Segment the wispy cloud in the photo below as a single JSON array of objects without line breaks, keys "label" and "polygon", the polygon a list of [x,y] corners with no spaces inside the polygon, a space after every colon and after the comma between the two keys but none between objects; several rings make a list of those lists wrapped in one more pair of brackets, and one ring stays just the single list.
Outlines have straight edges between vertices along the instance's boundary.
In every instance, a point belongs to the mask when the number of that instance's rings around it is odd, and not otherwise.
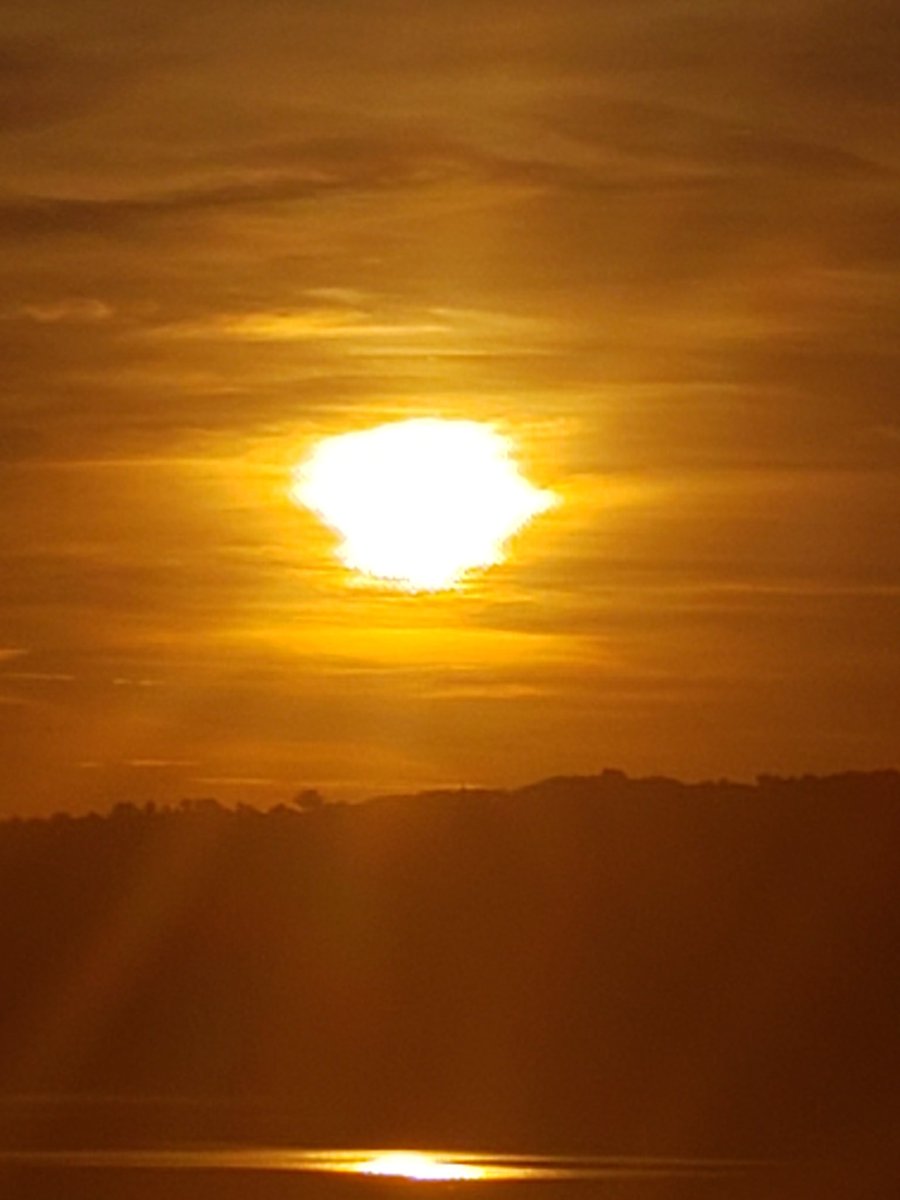
[{"label": "wispy cloud", "polygon": [[126,64],[120,56],[88,47],[70,48],[60,39],[48,37],[7,36],[0,37],[0,134],[37,130],[68,124],[101,105],[130,85],[141,68],[139,59]]},{"label": "wispy cloud", "polygon": [[70,683],[76,681],[76,676],[70,673],[56,672],[26,671],[1,671],[0,679],[31,683],[47,683],[51,684],[62,683]]},{"label": "wispy cloud", "polygon": [[41,324],[55,324],[61,322],[86,323],[109,320],[115,313],[111,306],[96,298],[74,296],[41,303],[22,304],[19,308],[8,311],[8,316],[23,316]]},{"label": "wispy cloud", "polygon": [[139,759],[127,760],[124,765],[128,767],[140,770],[177,770],[197,767],[201,764],[197,760],[156,758]]}]

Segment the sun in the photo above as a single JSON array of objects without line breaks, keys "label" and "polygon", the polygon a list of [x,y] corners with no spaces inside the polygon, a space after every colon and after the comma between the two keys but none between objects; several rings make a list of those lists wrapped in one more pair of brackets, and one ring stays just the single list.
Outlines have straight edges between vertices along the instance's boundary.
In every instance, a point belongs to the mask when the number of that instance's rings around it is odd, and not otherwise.
[{"label": "sun", "polygon": [[512,441],[489,424],[467,420],[421,418],[389,423],[372,429],[324,438],[296,470],[291,498],[313,511],[342,538],[337,553],[346,566],[370,579],[412,592],[432,592],[457,587],[467,573],[503,562],[506,542],[524,525],[558,501],[554,493],[532,486],[514,462]]}]

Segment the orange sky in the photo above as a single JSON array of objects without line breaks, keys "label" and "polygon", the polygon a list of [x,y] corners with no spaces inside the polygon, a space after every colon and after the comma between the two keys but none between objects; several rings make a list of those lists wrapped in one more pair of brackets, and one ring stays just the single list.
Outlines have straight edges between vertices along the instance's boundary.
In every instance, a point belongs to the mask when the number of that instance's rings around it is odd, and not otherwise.
[{"label": "orange sky", "polygon": [[[684,0],[334,0],[115,3],[111,0],[7,0],[0,44],[0,810],[30,811],[199,794],[270,804],[312,784],[336,796],[458,782],[506,783],[609,766],[694,777],[877,767],[895,762],[900,736],[900,476],[897,232],[897,25],[892,0]],[[486,418],[516,436],[530,477],[565,500],[518,540],[512,560],[458,595],[414,598],[349,587],[325,531],[287,500],[291,468],[318,436],[414,415]]]}]

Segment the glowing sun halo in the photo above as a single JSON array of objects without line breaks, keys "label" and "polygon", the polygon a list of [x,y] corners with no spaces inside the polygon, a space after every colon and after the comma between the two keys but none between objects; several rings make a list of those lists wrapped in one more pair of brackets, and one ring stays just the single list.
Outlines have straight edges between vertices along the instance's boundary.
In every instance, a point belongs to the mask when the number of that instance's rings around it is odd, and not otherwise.
[{"label": "glowing sun halo", "polygon": [[468,571],[488,567],[503,560],[505,542],[535,516],[556,503],[554,494],[538,489],[525,479],[512,459],[510,441],[489,425],[473,421],[424,418],[395,422],[367,430],[322,439],[296,471],[291,497],[314,512],[342,537],[338,554],[346,565],[368,577],[411,591],[436,591],[456,586]]}]

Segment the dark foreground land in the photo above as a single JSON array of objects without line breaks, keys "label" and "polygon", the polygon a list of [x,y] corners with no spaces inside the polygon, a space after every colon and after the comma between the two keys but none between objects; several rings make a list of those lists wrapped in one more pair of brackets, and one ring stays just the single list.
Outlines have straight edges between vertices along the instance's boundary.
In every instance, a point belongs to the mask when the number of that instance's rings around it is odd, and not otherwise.
[{"label": "dark foreground land", "polygon": [[[226,1143],[343,1146],[445,1146],[504,1151],[762,1157],[866,1162],[885,1185],[900,1105],[900,775],[888,772],[738,785],[627,779],[619,774],[552,780],[520,791],[443,793],[300,811],[229,812],[209,802],[165,812],[120,808],[109,815],[0,824],[0,1138],[5,1146],[116,1146]],[[219,1179],[210,1195],[278,1195],[284,1180],[258,1178],[245,1190]],[[146,1175],[118,1193],[106,1174],[90,1195],[163,1195]],[[358,1195],[392,1194],[397,1185],[356,1183]],[[707,1195],[696,1186],[646,1195]]]}]

